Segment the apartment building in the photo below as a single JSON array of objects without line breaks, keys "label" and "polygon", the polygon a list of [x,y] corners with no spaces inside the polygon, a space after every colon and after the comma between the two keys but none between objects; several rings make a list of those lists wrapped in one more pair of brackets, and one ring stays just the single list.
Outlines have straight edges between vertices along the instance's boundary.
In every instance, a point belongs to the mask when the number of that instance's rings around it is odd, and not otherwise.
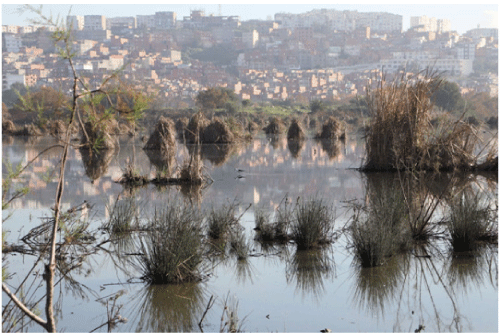
[{"label": "apartment building", "polygon": [[66,21],[67,28],[71,30],[82,30],[84,27],[84,17],[82,16],[73,15],[71,16],[67,16]]},{"label": "apartment building", "polygon": [[438,19],[433,17],[429,17],[425,16],[416,16],[410,17],[410,28],[417,28],[422,31],[427,32],[436,32],[441,33],[451,31],[451,22],[447,19]]},{"label": "apartment building", "polygon": [[85,15],[84,18],[84,30],[105,30],[106,28],[106,20],[105,16],[99,15]]}]

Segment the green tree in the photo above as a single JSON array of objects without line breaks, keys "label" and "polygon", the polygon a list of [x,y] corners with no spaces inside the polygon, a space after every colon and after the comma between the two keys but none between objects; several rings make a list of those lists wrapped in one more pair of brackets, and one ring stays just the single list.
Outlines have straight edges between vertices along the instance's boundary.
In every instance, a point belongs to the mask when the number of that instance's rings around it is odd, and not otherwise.
[{"label": "green tree", "polygon": [[450,111],[456,110],[457,106],[461,105],[463,101],[458,84],[444,80],[436,81],[432,89],[434,90],[431,97],[433,103],[437,106],[445,110]]},{"label": "green tree", "polygon": [[310,106],[311,113],[315,113],[319,112],[324,111],[326,110],[326,106],[324,102],[320,100],[316,99],[315,99],[311,101],[309,106]]},{"label": "green tree", "polygon": [[195,99],[196,105],[203,109],[212,110],[221,108],[225,108],[226,104],[229,102],[235,102],[239,101],[237,96],[233,90],[227,88],[219,87],[214,88],[209,88],[206,90],[199,92]]}]

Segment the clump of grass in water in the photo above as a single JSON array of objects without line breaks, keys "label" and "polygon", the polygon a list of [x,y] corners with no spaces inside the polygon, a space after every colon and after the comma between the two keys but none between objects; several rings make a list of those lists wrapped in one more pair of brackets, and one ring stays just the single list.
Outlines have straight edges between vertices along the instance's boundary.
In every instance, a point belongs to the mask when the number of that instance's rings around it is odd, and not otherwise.
[{"label": "clump of grass in water", "polygon": [[114,207],[108,208],[110,215],[108,222],[107,222],[104,227],[109,230],[110,230],[112,234],[118,234],[132,230],[132,224],[137,221],[137,210],[138,208],[134,200],[130,199],[126,199],[124,200],[117,200],[113,206]]},{"label": "clump of grass in water", "polygon": [[473,251],[477,249],[481,241],[490,241],[495,242],[498,238],[497,223],[494,222],[491,208],[482,204],[483,197],[479,194],[473,195],[464,191],[458,194],[451,203],[448,227],[451,236],[450,243],[454,252],[462,252]]},{"label": "clump of grass in water", "polygon": [[380,197],[374,197],[369,207],[355,206],[351,224],[349,228],[350,232],[350,242],[354,249],[355,256],[362,267],[372,267],[381,265],[385,262],[386,258],[391,256],[407,242],[409,234],[405,228],[405,222],[406,218],[404,203],[399,193],[395,192],[387,192]]},{"label": "clump of grass in water", "polygon": [[291,225],[291,234],[299,250],[306,249],[310,249],[330,242],[333,234],[334,220],[330,207],[326,206],[321,199],[314,198],[314,199],[305,201],[297,202],[294,212],[295,218]]},{"label": "clump of grass in water", "polygon": [[201,224],[203,219],[199,211],[194,207],[183,202],[174,201],[166,208],[156,212],[149,226],[151,230],[141,240],[141,248],[143,256],[139,257],[139,266],[143,273],[142,278],[150,284],[164,284],[197,281],[201,279],[198,269],[202,259],[202,252],[203,240]]},{"label": "clump of grass in water", "polygon": [[232,225],[238,222],[235,216],[236,210],[236,203],[234,202],[227,205],[225,204],[220,207],[221,208],[215,209],[213,206],[209,214],[207,224],[208,222],[208,236],[213,239],[220,239],[225,237],[228,233]]},{"label": "clump of grass in water", "polygon": [[236,256],[238,260],[244,260],[248,258],[250,247],[249,243],[246,241],[244,233],[239,228],[238,230],[233,233],[232,232],[230,243],[231,252]]}]

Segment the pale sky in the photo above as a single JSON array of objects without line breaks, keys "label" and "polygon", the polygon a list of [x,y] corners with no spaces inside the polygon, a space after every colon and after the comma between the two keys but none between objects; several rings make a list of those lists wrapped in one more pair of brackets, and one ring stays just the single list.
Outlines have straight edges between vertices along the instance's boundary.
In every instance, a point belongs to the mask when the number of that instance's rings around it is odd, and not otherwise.
[{"label": "pale sky", "polygon": [[[279,12],[300,13],[323,8],[339,10],[356,10],[360,12],[385,12],[403,15],[403,30],[409,29],[410,16],[420,16],[425,15],[439,19],[450,19],[452,29],[462,33],[479,26],[485,28],[498,28],[498,3],[490,1],[485,1],[481,4],[476,5],[457,3],[425,4],[414,5],[398,4],[391,4],[377,5],[372,3],[346,4],[336,4],[317,2],[313,4],[300,4],[296,2],[268,4],[236,4],[234,1],[220,4],[207,3],[189,4],[169,4],[164,2],[156,4],[154,2],[144,5],[130,4],[126,2],[116,3],[111,2],[107,5],[102,5],[91,1],[84,5],[78,4],[70,5],[62,3],[58,4],[44,5],[44,13],[47,15],[51,13],[55,16],[59,15],[64,18],[71,11],[71,15],[103,15],[107,17],[146,15],[151,15],[158,11],[173,11],[177,13],[177,19],[181,21],[184,16],[189,16],[190,10],[197,9],[203,9],[206,15],[212,14],[216,15],[220,13],[225,16],[234,15],[240,16],[241,20],[274,18],[274,14]],[[2,4],[2,25],[29,25],[26,19],[35,15],[19,15],[14,10],[20,5],[14,4]]]}]

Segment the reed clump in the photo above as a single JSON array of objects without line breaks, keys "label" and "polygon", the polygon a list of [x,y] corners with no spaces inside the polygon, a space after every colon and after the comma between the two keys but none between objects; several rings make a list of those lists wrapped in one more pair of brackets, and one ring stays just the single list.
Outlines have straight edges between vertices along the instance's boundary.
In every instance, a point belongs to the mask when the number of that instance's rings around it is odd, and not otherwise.
[{"label": "reed clump", "polygon": [[316,139],[340,140],[345,140],[345,127],[336,117],[330,116],[323,124],[320,132],[316,134]]},{"label": "reed clump", "polygon": [[235,216],[236,212],[236,205],[234,202],[230,204],[225,204],[217,209],[212,207],[207,219],[208,236],[213,239],[219,239],[223,238],[227,236],[232,226],[238,223],[238,221]]},{"label": "reed clump", "polygon": [[452,200],[449,210],[449,220],[447,224],[450,235],[450,243],[454,252],[464,252],[473,251],[477,249],[481,242],[497,242],[498,238],[498,223],[494,221],[494,213],[489,206],[485,204],[482,196],[478,194],[473,194],[466,192],[461,192]]},{"label": "reed clump", "polygon": [[2,123],[2,134],[5,135],[13,135],[16,131],[16,127],[13,121],[9,120],[3,120]]},{"label": "reed clump", "polygon": [[409,238],[409,234],[406,228],[406,222],[407,218],[405,210],[405,205],[400,193],[396,192],[387,192],[379,197],[373,196],[369,206],[363,206],[355,205],[353,208],[354,212],[351,223],[349,227],[350,243],[353,248],[356,259],[362,267],[370,267],[379,266],[385,263],[386,259],[392,256],[408,242]]},{"label": "reed clump", "polygon": [[106,122],[100,123],[85,122],[84,129],[81,139],[81,144],[85,147],[95,150],[102,150],[115,149],[119,145],[117,140],[110,135],[108,130],[110,125]]},{"label": "reed clump", "polygon": [[143,255],[139,257],[139,267],[142,272],[142,279],[151,284],[165,284],[189,282],[202,280],[199,270],[203,257],[202,216],[196,208],[183,202],[173,202],[164,209],[156,211],[149,225],[150,230],[141,240],[141,251]]},{"label": "reed clump", "polygon": [[283,122],[280,118],[274,117],[270,118],[270,122],[267,126],[263,128],[264,132],[268,135],[276,135],[281,134],[284,132],[285,126]]},{"label": "reed clump", "polygon": [[162,153],[171,152],[175,152],[176,142],[176,136],[175,125],[172,119],[161,116],[154,130],[149,139],[143,149],[150,150],[156,150]]},{"label": "reed clump", "polygon": [[194,116],[190,118],[189,122],[185,130],[185,137],[186,143],[193,144],[201,143],[202,133],[203,135],[203,129],[207,126],[209,122],[207,118],[201,112],[197,112]]},{"label": "reed clump", "polygon": [[292,119],[291,123],[288,129],[287,135],[287,139],[290,141],[302,141],[306,139],[305,131],[302,125],[296,118]]},{"label": "reed clump", "polygon": [[203,128],[201,138],[201,143],[233,143],[235,139],[234,135],[230,129],[227,123],[223,121],[219,118],[214,118],[207,126]]},{"label": "reed clump", "polygon": [[333,234],[334,220],[331,208],[325,205],[321,199],[316,198],[311,200],[297,202],[294,212],[295,218],[291,225],[291,234],[299,250],[311,249],[331,242]]},{"label": "reed clump", "polygon": [[371,120],[366,132],[366,159],[361,169],[365,171],[427,170],[433,171],[452,170],[467,170],[473,167],[476,159],[474,152],[478,139],[475,129],[461,119],[439,128],[434,127],[431,123],[431,117],[434,106],[432,99],[433,94],[439,87],[442,81],[438,76],[432,73],[426,72],[410,77],[405,73],[391,84],[386,84],[383,77],[376,90],[367,89],[367,99],[368,109],[371,114]]}]

